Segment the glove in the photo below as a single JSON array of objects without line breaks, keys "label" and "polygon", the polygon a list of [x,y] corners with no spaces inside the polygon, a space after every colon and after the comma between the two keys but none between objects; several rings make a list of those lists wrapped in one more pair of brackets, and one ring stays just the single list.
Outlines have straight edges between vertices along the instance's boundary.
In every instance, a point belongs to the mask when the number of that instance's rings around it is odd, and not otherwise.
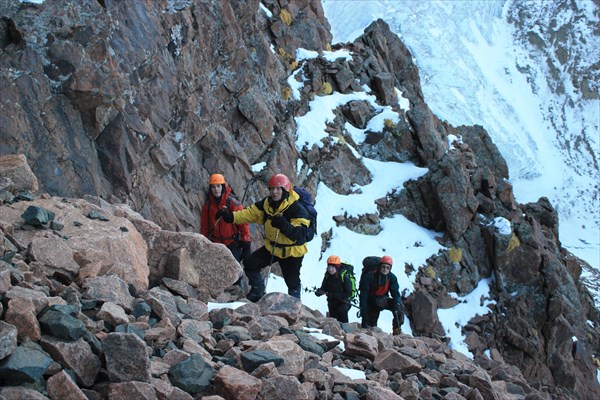
[{"label": "glove", "polygon": [[220,218],[224,221],[228,223],[233,223],[234,218],[233,217],[233,213],[226,209],[227,208],[220,209],[222,210],[217,211],[216,216],[217,219]]},{"label": "glove", "polygon": [[326,292],[322,291],[324,290],[319,289],[315,292],[316,296],[318,296],[319,297],[326,294]]},{"label": "glove", "polygon": [[283,217],[283,216],[279,215],[271,219],[271,225],[275,228],[279,229],[280,230],[284,230],[289,224],[287,220]]},{"label": "glove", "polygon": [[238,245],[242,249],[241,256],[241,260],[243,260],[250,256],[251,252],[251,243],[249,242],[240,241]]}]

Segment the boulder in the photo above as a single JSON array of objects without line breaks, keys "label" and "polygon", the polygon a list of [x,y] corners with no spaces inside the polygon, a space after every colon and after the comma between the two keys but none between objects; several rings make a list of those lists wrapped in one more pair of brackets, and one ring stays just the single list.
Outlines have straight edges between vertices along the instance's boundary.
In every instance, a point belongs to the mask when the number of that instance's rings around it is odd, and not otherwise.
[{"label": "boulder", "polygon": [[37,192],[39,188],[38,180],[28,164],[27,157],[23,154],[5,154],[0,156],[0,176],[10,179],[10,184],[6,185],[3,189],[16,193],[20,191],[26,191]]},{"label": "boulder", "polygon": [[225,366],[218,371],[214,378],[218,393],[222,394],[224,398],[234,398],[242,400],[252,400],[256,398],[262,386],[262,381],[243,371],[230,366]]},{"label": "boulder", "polygon": [[146,345],[137,335],[129,333],[110,333],[102,339],[102,348],[106,362],[106,366],[110,381],[114,383],[134,381],[147,382],[151,379],[149,373],[150,363],[146,350]]}]

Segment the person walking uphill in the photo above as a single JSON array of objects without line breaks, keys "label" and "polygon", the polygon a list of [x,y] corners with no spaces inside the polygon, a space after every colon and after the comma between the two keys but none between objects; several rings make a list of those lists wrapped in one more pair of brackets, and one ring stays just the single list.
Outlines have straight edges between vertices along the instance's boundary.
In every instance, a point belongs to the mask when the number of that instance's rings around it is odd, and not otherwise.
[{"label": "person walking uphill", "polygon": [[341,265],[340,257],[336,255],[332,255],[327,260],[327,271],[325,275],[320,288],[314,293],[318,296],[326,295],[327,297],[329,316],[336,319],[340,322],[344,323],[348,323],[348,313],[351,306],[352,288],[352,282],[349,275],[340,273]]},{"label": "person walking uphill", "polygon": [[[394,335],[400,334],[401,325],[404,323],[404,308],[402,304],[397,277],[391,271],[393,261],[391,257],[386,255],[381,258],[376,268],[361,276],[359,291],[360,295],[360,311],[362,318],[362,327],[367,328],[376,326],[381,310],[390,310],[393,314],[393,319],[392,326]],[[363,262],[363,268],[367,267],[365,261],[372,257],[368,257]]]},{"label": "person walking uphill", "polygon": [[212,174],[209,179],[209,185],[210,189],[208,194],[206,203],[203,205],[201,213],[201,234],[210,240],[215,243],[221,243],[227,246],[237,261],[240,262],[250,254],[251,241],[250,232],[248,224],[232,225],[217,217],[217,213],[225,207],[232,211],[237,211],[245,208],[232,193],[232,188],[227,184],[223,175],[219,174]]},{"label": "person walking uphill", "polygon": [[298,202],[299,196],[292,188],[288,177],[282,174],[275,174],[270,179],[268,183],[270,195],[243,210],[232,212],[225,210],[218,211],[217,215],[222,217],[224,221],[235,224],[252,223],[264,224],[266,238],[264,245],[255,251],[244,260],[244,269],[252,288],[246,297],[251,301],[256,302],[265,294],[265,284],[260,271],[274,262],[279,262],[289,295],[300,299],[301,288],[300,271],[304,255],[307,253],[306,236],[307,229],[310,224],[309,215],[305,208]]}]

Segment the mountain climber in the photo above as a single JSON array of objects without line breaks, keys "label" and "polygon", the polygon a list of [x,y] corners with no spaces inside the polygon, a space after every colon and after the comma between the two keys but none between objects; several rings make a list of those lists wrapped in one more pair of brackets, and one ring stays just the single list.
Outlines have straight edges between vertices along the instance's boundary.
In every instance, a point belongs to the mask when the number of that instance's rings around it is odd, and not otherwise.
[{"label": "mountain climber", "polygon": [[251,241],[250,232],[248,224],[232,225],[224,221],[217,216],[218,211],[224,208],[224,207],[231,211],[235,211],[244,209],[244,207],[235,196],[232,192],[232,188],[227,184],[223,175],[219,174],[212,174],[209,179],[209,190],[206,203],[203,205],[201,213],[201,234],[210,240],[215,243],[221,243],[227,246],[237,261],[242,262],[251,252]]},{"label": "mountain climber", "polygon": [[327,269],[320,288],[314,293],[318,296],[326,295],[327,297],[329,316],[336,319],[340,322],[348,322],[348,312],[351,306],[352,284],[350,277],[346,274],[340,274],[341,261],[339,256],[335,255],[330,255],[327,260]]},{"label": "mountain climber", "polygon": [[268,184],[270,194],[244,210],[232,212],[225,209],[219,211],[217,215],[222,217],[224,221],[235,224],[252,223],[264,224],[266,237],[264,245],[255,251],[244,260],[244,269],[252,288],[246,297],[253,302],[257,301],[265,294],[265,284],[260,271],[274,262],[279,262],[289,295],[300,299],[301,288],[300,271],[302,264],[303,258],[307,251],[306,238],[306,232],[310,222],[308,213],[304,207],[298,202],[299,196],[293,189],[287,176],[283,174],[275,174],[269,179]]},{"label": "mountain climber", "polygon": [[376,326],[381,310],[390,310],[393,314],[393,334],[396,335],[401,332],[401,326],[404,321],[404,308],[402,304],[397,277],[391,271],[393,261],[390,256],[384,255],[380,260],[377,268],[365,274],[361,279],[359,289],[360,307],[360,311],[362,318],[362,328],[368,328]]}]

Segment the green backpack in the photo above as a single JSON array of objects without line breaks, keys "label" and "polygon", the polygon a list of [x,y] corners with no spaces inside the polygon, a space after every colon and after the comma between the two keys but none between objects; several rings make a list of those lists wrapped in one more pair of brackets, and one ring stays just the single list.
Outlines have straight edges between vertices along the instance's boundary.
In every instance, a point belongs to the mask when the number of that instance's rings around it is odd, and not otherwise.
[{"label": "green backpack", "polygon": [[343,283],[347,276],[350,280],[352,289],[351,294],[349,300],[352,301],[357,297],[358,291],[356,284],[356,279],[354,273],[354,269],[352,265],[345,263],[341,263],[340,270],[340,276]]}]

